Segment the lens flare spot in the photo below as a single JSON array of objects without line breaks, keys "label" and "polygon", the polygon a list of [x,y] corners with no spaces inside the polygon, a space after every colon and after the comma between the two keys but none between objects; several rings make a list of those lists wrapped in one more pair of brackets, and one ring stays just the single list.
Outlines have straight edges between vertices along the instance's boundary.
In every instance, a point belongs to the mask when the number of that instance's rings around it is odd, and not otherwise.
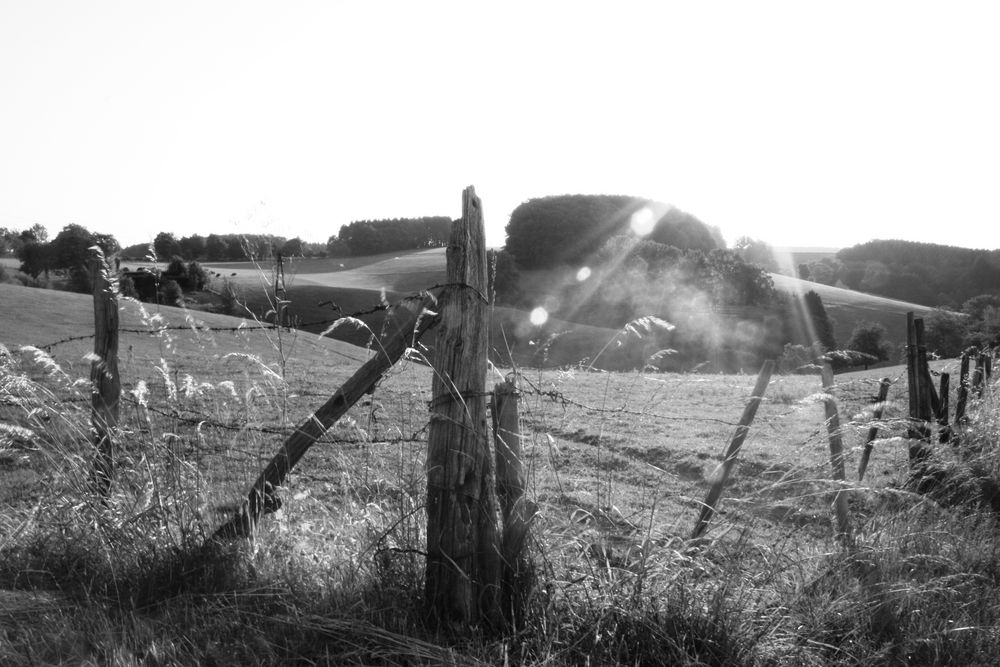
[{"label": "lens flare spot", "polygon": [[630,220],[630,225],[633,232],[640,236],[646,236],[652,232],[656,222],[654,212],[648,207],[644,206],[632,214]]},{"label": "lens flare spot", "polygon": [[591,269],[586,266],[582,266],[578,271],[576,275],[577,282],[584,282],[590,277],[591,273]]},{"label": "lens flare spot", "polygon": [[539,326],[544,325],[549,316],[547,310],[542,307],[536,307],[530,312],[529,319],[532,325]]}]

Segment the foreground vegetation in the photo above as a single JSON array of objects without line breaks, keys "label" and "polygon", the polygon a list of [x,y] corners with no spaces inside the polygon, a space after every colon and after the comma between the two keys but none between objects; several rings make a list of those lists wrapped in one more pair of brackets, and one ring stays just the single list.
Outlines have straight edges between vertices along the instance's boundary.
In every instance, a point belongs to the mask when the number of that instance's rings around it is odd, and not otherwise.
[{"label": "foreground vegetation", "polygon": [[[648,373],[594,373],[580,367],[520,374],[529,495],[541,508],[530,549],[537,576],[522,623],[507,635],[444,636],[426,624],[423,608],[424,452],[431,370],[406,361],[315,447],[281,492],[284,504],[251,543],[205,546],[282,438],[363,361],[365,351],[292,331],[240,326],[238,321],[170,308],[151,313],[128,303],[123,328],[146,329],[123,340],[124,419],[113,496],[104,504],[90,493],[88,340],[68,341],[44,351],[38,346],[70,336],[50,325],[42,342],[36,318],[57,321],[36,298],[34,311],[0,329],[0,478],[0,664],[711,664],[716,665],[989,664],[1000,649],[1000,553],[996,517],[1000,479],[1000,407],[990,391],[975,406],[960,449],[939,448],[931,484],[908,486],[900,369],[881,369],[895,381],[866,482],[851,487],[855,543],[847,549],[832,538],[828,458],[817,377],[781,376],[773,380],[716,519],[704,541],[688,540],[698,508],[755,379],[751,376]],[[868,426],[876,374],[838,375],[838,393],[853,470]],[[76,333],[86,332],[88,301],[75,295],[36,291],[59,298],[60,322],[79,322]]]}]

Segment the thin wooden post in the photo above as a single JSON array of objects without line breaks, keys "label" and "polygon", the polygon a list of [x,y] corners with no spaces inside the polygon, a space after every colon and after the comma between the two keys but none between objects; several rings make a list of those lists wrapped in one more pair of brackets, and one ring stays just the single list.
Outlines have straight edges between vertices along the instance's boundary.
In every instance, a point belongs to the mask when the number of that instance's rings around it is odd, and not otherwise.
[{"label": "thin wooden post", "polygon": [[930,374],[924,331],[924,318],[914,318],[914,332],[917,349],[917,369],[920,376],[919,409],[920,419],[924,422],[925,426],[936,418],[939,407],[939,403]]},{"label": "thin wooden post", "polygon": [[875,406],[873,418],[876,423],[870,427],[867,436],[866,443],[859,466],[858,473],[858,481],[862,481],[868,465],[874,442],[878,433],[878,427],[877,423],[882,417],[891,381],[887,378],[882,378],[880,382],[879,390],[878,394],[875,398]]},{"label": "thin wooden post", "polygon": [[496,485],[503,523],[501,543],[502,565],[500,585],[501,607],[509,624],[519,628],[523,618],[527,590],[530,586],[531,570],[525,549],[531,522],[534,518],[536,507],[525,498],[525,484],[521,456],[521,436],[518,406],[518,391],[513,381],[507,380],[494,385],[492,397],[492,410],[496,465]]},{"label": "thin wooden post", "polygon": [[937,414],[937,419],[939,426],[939,442],[943,444],[949,443],[951,439],[951,428],[949,423],[950,385],[950,374],[942,372],[940,379],[940,402]]},{"label": "thin wooden post", "polygon": [[967,420],[965,415],[967,404],[969,389],[969,378],[970,356],[969,350],[965,350],[962,354],[961,359],[959,381],[957,389],[955,416],[954,421],[955,429],[952,434],[952,443],[953,447],[959,447],[961,439],[961,432]]},{"label": "thin wooden post", "polygon": [[90,270],[92,275],[95,328],[94,352],[90,376],[92,387],[92,414],[91,418],[96,453],[92,480],[98,496],[105,497],[109,494],[113,471],[113,433],[118,425],[120,413],[120,394],[121,388],[118,364],[118,347],[119,321],[117,280],[110,268],[100,247],[90,247]]},{"label": "thin wooden post", "polygon": [[492,481],[492,463],[487,434],[485,379],[487,356],[486,318],[487,292],[485,237],[481,203],[471,186],[463,192],[463,217],[454,223],[447,252],[447,284],[439,301],[442,323],[435,347],[427,462],[427,533],[426,598],[433,618],[449,630],[463,634],[476,625],[499,626],[501,622],[499,602],[499,539],[496,522],[496,501]]},{"label": "thin wooden post", "polygon": [[930,436],[923,419],[925,411],[924,407],[927,396],[925,392],[918,347],[916,319],[910,311],[907,315],[907,368],[910,426],[908,430],[910,467],[914,468],[928,457],[929,453],[925,445],[925,440]]},{"label": "thin wooden post", "polygon": [[971,383],[971,389],[974,396],[978,399],[982,398],[984,385],[986,362],[985,364],[986,355],[979,351],[976,357],[975,367],[973,373]]},{"label": "thin wooden post", "polygon": [[280,504],[274,491],[283,484],[288,474],[313,444],[319,440],[360,398],[371,391],[382,377],[423,334],[437,322],[437,315],[430,310],[434,305],[434,299],[427,293],[418,297],[404,300],[389,311],[382,334],[373,346],[374,356],[367,361],[319,408],[296,428],[254,482],[236,515],[218,529],[213,537],[219,539],[247,538],[253,534],[262,515],[275,510]]},{"label": "thin wooden post", "polygon": [[[830,362],[824,362],[822,369],[822,383],[826,393],[824,403],[829,439],[832,473],[834,481],[842,483],[846,481],[842,436],[838,408],[833,394],[834,384],[834,374]],[[837,537],[842,543],[849,544],[851,540],[851,531],[848,512],[847,493],[843,488],[839,488],[835,494],[833,504],[837,526]]]},{"label": "thin wooden post", "polygon": [[716,510],[717,505],[721,496],[723,487],[729,476],[766,390],[775,367],[775,361],[770,359],[765,361],[758,376],[755,386],[726,452],[715,480],[700,510],[698,519],[692,533],[692,539],[696,539],[703,534]]}]

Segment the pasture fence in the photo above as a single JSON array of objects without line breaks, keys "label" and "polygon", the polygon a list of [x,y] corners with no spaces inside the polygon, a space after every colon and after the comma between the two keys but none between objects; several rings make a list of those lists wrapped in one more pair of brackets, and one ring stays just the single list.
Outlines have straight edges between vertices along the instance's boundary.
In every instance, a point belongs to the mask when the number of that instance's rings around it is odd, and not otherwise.
[{"label": "pasture fence", "polygon": [[[187,424],[282,436],[282,444],[248,489],[237,511],[213,533],[216,540],[252,536],[262,517],[281,506],[276,493],[298,461],[365,395],[373,392],[388,370],[415,350],[419,338],[440,322],[428,424],[408,437],[400,432],[399,441],[417,442],[427,430],[427,598],[443,622],[455,628],[516,623],[532,573],[525,548],[537,507],[526,498],[518,403],[531,396],[609,417],[638,417],[736,426],[705,501],[695,503],[698,514],[691,538],[701,538],[718,512],[724,488],[731,483],[735,465],[772,378],[775,362],[766,362],[737,424],[718,417],[667,415],[626,407],[598,406],[532,382],[522,373],[516,373],[486,392],[487,351],[476,344],[485,332],[486,283],[481,206],[471,187],[463,195],[463,218],[455,223],[446,282],[392,306],[385,305],[322,323],[333,324],[347,318],[386,310],[386,322],[378,336],[373,334],[372,356],[311,415],[291,430],[247,426],[167,409],[160,413]],[[962,356],[954,418],[949,420],[950,375],[942,372],[940,390],[935,389],[928,363],[922,320],[908,316],[907,381],[909,460],[915,471],[930,455],[931,427],[936,423],[941,441],[959,447],[970,399],[981,399],[991,376],[992,356],[968,349]],[[166,329],[191,330],[191,325],[150,329],[118,329],[117,289],[104,259],[97,250],[93,256],[95,332],[91,374],[91,401],[95,454],[93,476],[99,496],[108,495],[113,475],[112,445],[122,403],[160,410],[122,394],[117,362],[119,333],[155,333]],[[825,363],[821,379],[830,457],[834,536],[847,546],[851,541],[843,432],[832,369]],[[865,477],[880,429],[892,428],[883,419],[893,379],[880,379],[858,471],[859,482]],[[245,331],[283,329],[279,322],[250,327],[216,328],[212,331]],[[52,342],[46,348],[92,337],[83,335]],[[485,417],[493,415],[492,452]]]}]

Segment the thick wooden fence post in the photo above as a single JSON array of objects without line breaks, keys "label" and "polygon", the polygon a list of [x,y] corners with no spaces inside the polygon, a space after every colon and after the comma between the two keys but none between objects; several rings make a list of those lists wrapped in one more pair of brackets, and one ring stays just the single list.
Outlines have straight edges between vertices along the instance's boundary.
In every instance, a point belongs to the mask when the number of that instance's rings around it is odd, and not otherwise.
[{"label": "thick wooden fence post", "polygon": [[96,454],[92,479],[95,489],[100,496],[106,497],[109,492],[113,473],[113,442],[112,435],[118,424],[120,412],[120,393],[121,389],[118,365],[118,347],[119,321],[117,281],[106,261],[102,250],[95,246],[91,248],[90,269],[93,281],[93,294],[95,326],[94,356],[92,360],[90,377],[92,385],[92,424]]},{"label": "thick wooden fence post", "polygon": [[492,396],[492,410],[496,465],[496,485],[503,523],[501,546],[502,561],[500,586],[501,606],[507,621],[515,627],[520,626],[523,616],[525,595],[530,584],[531,572],[525,549],[529,528],[535,513],[535,507],[525,497],[525,483],[521,457],[521,436],[518,407],[518,392],[514,382],[508,380],[495,384]]},{"label": "thick wooden fence post", "polygon": [[729,476],[766,390],[775,367],[775,360],[768,359],[763,365],[752,394],[745,408],[734,435],[728,447],[722,462],[720,470],[700,510],[698,519],[692,533],[692,539],[696,539],[704,533],[720,499],[723,487]]},{"label": "thick wooden fence post", "polygon": [[429,310],[434,307],[434,298],[427,294],[405,300],[391,309],[387,316],[382,334],[373,345],[374,356],[366,362],[312,415],[299,425],[260,474],[252,486],[236,515],[215,532],[213,539],[230,539],[251,537],[262,515],[275,509],[280,505],[275,492],[282,484],[290,471],[314,443],[363,396],[371,391],[382,377],[422,335],[437,322],[438,316]]},{"label": "thick wooden fence post", "polygon": [[[873,444],[878,434],[878,424],[873,424],[869,429],[864,450],[859,464],[858,475],[859,482],[862,481],[868,465],[873,448]],[[875,407],[873,417],[875,423],[882,418],[889,388],[891,383],[889,378],[883,378],[880,382],[879,392],[875,399]]]},{"label": "thick wooden fence post", "polygon": [[[829,439],[832,473],[834,480],[841,483],[846,482],[842,436],[838,408],[833,394],[834,384],[834,374],[830,362],[825,362],[822,367],[822,383],[826,394],[824,403]],[[837,537],[843,544],[851,544],[851,531],[848,511],[847,492],[841,487],[835,494],[833,504],[837,526]]]},{"label": "thick wooden fence post", "polygon": [[454,223],[447,252],[447,283],[439,302],[442,323],[436,339],[427,461],[427,538],[426,597],[431,614],[439,624],[461,634],[478,625],[500,626],[499,585],[499,540],[496,522],[496,502],[487,427],[485,380],[487,358],[486,301],[487,281],[484,225],[480,200],[471,186],[463,192],[463,218]]}]

